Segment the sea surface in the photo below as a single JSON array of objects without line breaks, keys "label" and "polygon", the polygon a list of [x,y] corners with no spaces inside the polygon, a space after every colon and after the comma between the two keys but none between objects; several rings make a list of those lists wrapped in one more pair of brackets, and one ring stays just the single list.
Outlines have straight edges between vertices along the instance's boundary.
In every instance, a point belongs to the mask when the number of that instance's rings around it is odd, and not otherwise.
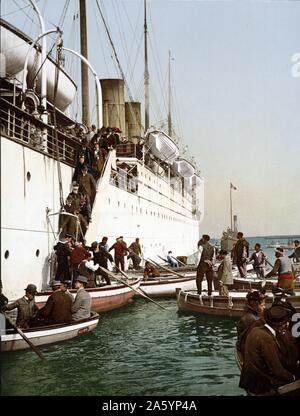
[{"label": "sea surface", "polygon": [[[135,298],[129,304],[117,310],[103,313],[96,329],[92,332],[72,340],[40,348],[48,361],[42,364],[35,353],[29,350],[11,353],[1,354],[1,395],[17,396],[22,395],[59,396],[69,395],[86,396],[93,395],[104,396],[186,396],[245,395],[244,391],[238,387],[239,381],[239,371],[234,360],[234,349],[236,338],[236,320],[232,318],[222,318],[179,313],[175,298],[157,300],[167,310],[163,310],[145,299]],[[248,239],[252,248],[257,241],[261,243],[272,264],[274,260],[274,249],[265,249],[270,239],[252,237]],[[283,239],[281,243],[286,243],[288,239]]]}]

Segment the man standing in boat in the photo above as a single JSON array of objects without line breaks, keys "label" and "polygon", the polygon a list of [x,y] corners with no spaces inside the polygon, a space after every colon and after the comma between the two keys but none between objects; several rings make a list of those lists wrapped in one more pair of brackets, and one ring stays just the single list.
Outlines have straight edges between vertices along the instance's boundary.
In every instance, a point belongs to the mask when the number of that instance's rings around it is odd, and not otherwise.
[{"label": "man standing in boat", "polygon": [[240,275],[243,279],[247,277],[247,259],[249,256],[249,244],[247,240],[243,237],[243,233],[238,231],[237,235],[237,239],[238,239],[232,251],[233,258],[233,262],[237,264]]},{"label": "man standing in boat", "polygon": [[292,259],[293,259],[294,262],[300,262],[300,244],[299,240],[294,240],[294,245],[295,247],[293,253],[289,256],[288,257]]},{"label": "man standing in boat", "polygon": [[266,271],[265,266],[266,268],[266,262],[267,258],[265,254],[261,249],[261,244],[257,243],[256,242],[254,249],[256,250],[254,251],[249,259],[249,263],[253,263],[253,267],[255,271],[258,278],[264,278],[265,276]]},{"label": "man standing in boat", "polygon": [[221,260],[221,264],[219,265],[218,272],[219,288],[219,292],[220,296],[227,296],[227,298],[229,294],[228,287],[229,286],[233,284],[232,267],[231,260],[230,256],[226,250],[221,249],[218,255],[219,260]]},{"label": "man standing in boat", "polygon": [[206,277],[208,288],[208,295],[210,296],[212,293],[213,271],[213,261],[215,253],[214,247],[210,243],[209,245],[210,236],[205,234],[201,238],[198,243],[198,249],[200,253],[200,260],[197,268],[197,272],[196,281],[198,294],[202,294],[202,282],[205,275]]},{"label": "man standing in boat", "polygon": [[292,271],[292,263],[291,259],[283,255],[284,249],[281,247],[277,247],[275,250],[275,254],[276,260],[274,264],[273,269],[264,277],[268,278],[278,274],[278,281],[277,286],[282,289],[294,291],[294,275]]}]

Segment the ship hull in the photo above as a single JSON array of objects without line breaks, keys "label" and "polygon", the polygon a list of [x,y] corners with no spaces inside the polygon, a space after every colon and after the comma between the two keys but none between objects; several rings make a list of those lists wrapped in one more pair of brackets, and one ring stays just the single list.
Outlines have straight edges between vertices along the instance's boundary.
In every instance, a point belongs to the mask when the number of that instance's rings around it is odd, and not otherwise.
[{"label": "ship hull", "polygon": [[[60,210],[60,198],[57,161],[45,152],[35,150],[5,135],[1,135],[1,186],[2,190],[1,221],[2,242],[1,247],[1,270],[3,292],[11,301],[24,295],[24,289],[29,282],[35,284],[39,291],[47,289],[51,278],[50,273],[53,249],[57,240],[58,216],[50,216]],[[154,183],[157,177],[144,167],[144,181],[140,186],[138,194],[134,194],[112,184],[109,179],[111,167],[107,167],[107,181],[100,183],[93,211],[93,221],[89,228],[86,238],[88,244],[101,240],[104,235],[108,236],[111,246],[119,235],[123,235],[128,245],[139,236],[142,247],[144,258],[157,258],[158,254],[164,255],[169,249],[178,255],[188,255],[194,252],[199,236],[199,220],[191,216],[191,204],[180,204],[176,195],[169,194],[166,182],[158,185],[162,191],[158,192]],[[62,191],[64,200],[70,191],[73,172],[73,168],[62,161],[60,165]]]}]

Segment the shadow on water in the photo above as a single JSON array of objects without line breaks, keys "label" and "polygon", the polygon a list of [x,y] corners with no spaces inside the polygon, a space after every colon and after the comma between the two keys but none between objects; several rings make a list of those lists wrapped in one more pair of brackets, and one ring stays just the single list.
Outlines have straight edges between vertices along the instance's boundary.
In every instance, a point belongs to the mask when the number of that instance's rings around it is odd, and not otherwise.
[{"label": "shadow on water", "polygon": [[41,348],[48,361],[43,365],[32,351],[28,351],[5,354],[2,358],[2,395],[133,395],[140,396],[163,395],[240,395],[244,392],[238,388],[239,372],[234,360],[234,346],[236,337],[235,320],[224,320],[214,317],[189,315],[178,313],[176,299],[163,299],[158,302],[168,310],[163,310],[142,299],[135,299],[123,308],[103,314],[95,331],[76,339]]}]

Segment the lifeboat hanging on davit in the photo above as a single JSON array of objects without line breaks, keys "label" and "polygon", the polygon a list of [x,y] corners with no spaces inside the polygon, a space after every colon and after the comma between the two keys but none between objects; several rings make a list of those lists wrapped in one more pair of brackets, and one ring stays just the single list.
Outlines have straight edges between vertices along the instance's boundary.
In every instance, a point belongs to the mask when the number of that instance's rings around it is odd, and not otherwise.
[{"label": "lifeboat hanging on davit", "polygon": [[162,131],[158,130],[150,131],[147,136],[148,140],[148,145],[150,149],[152,154],[159,159],[171,165],[172,165],[174,161],[179,155],[179,150],[177,146],[171,138],[167,134]]},{"label": "lifeboat hanging on davit", "polygon": [[195,167],[189,162],[185,159],[182,158],[175,160],[172,166],[172,168],[173,172],[183,177],[187,178],[192,176],[195,172]]},{"label": "lifeboat hanging on davit", "polygon": [[[1,59],[6,76],[17,79],[22,83],[24,63],[32,41],[28,36],[12,25],[0,18],[0,31],[1,53]],[[75,96],[77,88],[74,82],[61,66],[59,69],[58,84],[57,89],[55,89],[56,79],[56,72],[57,66],[54,60],[50,57],[48,57],[45,64],[47,69],[47,98],[49,102],[53,104],[55,99],[55,106],[62,111],[66,111],[68,107],[72,102]],[[28,70],[27,83],[29,88],[33,88],[33,81],[37,73],[40,56],[39,47],[37,46],[29,52],[28,63]],[[37,79],[37,92],[40,93],[41,73],[39,72]]]}]

